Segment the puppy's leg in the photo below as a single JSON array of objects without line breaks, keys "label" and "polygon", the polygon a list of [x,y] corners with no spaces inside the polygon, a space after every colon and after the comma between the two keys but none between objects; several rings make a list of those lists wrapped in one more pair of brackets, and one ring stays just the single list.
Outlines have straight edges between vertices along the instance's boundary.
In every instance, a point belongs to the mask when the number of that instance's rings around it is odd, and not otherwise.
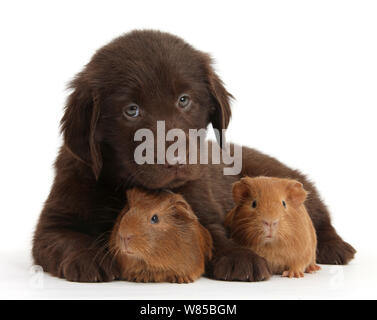
[{"label": "puppy's leg", "polygon": [[212,260],[208,264],[206,273],[209,277],[217,280],[234,281],[260,281],[269,279],[271,275],[267,261],[249,249],[237,245],[231,240],[227,238],[224,227],[220,225],[210,225],[208,228],[213,238],[214,244],[214,252]]},{"label": "puppy's leg", "polygon": [[316,259],[319,264],[328,264],[343,265],[347,263],[354,258],[356,251],[351,245],[341,239],[341,238],[336,232],[330,223],[324,223],[316,228],[317,238],[317,259]]},{"label": "puppy's leg", "polygon": [[305,203],[309,214],[311,218],[317,234],[317,262],[321,264],[346,264],[354,257],[356,250],[349,244],[341,239],[331,224],[330,216],[327,208],[320,198],[318,193],[314,185],[308,181],[306,177],[298,171],[289,168],[277,160],[252,149],[244,147],[242,157],[242,175],[247,175],[252,177],[259,176],[265,176],[295,179],[303,183],[304,187],[309,193],[308,199]]},{"label": "puppy's leg", "polygon": [[52,274],[52,275],[76,282],[98,282],[111,281],[119,277],[116,261],[113,260],[113,256],[108,252],[105,246],[98,245],[95,238],[85,234],[69,230],[56,228],[48,229],[40,228],[37,232],[34,239],[33,254],[35,263],[42,266],[43,270]]}]

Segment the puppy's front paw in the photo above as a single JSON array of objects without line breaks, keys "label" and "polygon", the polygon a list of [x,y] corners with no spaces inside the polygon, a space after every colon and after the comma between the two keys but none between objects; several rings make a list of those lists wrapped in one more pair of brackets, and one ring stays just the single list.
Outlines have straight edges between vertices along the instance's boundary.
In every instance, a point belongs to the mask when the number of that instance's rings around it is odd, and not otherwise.
[{"label": "puppy's front paw", "polygon": [[64,278],[69,281],[78,282],[107,282],[112,281],[119,278],[119,273],[117,267],[110,257],[106,257],[96,260],[96,256],[95,256],[89,252],[84,252],[79,255],[75,256],[67,257],[62,263],[60,267],[58,272],[60,277]]},{"label": "puppy's front paw", "polygon": [[213,258],[211,262],[209,273],[208,273],[210,277],[217,280],[236,281],[260,281],[269,279],[271,275],[267,262],[265,259],[259,256],[252,251],[246,248],[232,248]]},{"label": "puppy's front paw", "polygon": [[317,251],[317,263],[321,264],[325,264],[344,265],[354,258],[356,251],[351,245],[339,238],[328,240],[323,240],[318,242]]}]

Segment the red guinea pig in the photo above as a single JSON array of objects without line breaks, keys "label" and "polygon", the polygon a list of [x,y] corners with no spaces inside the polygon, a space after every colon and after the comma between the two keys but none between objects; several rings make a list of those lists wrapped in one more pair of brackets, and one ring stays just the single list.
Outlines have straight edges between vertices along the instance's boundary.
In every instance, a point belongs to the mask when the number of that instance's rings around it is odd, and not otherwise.
[{"label": "red guinea pig", "polygon": [[232,238],[241,245],[248,247],[267,260],[272,273],[288,277],[303,277],[305,272],[312,272],[321,269],[316,264],[316,247],[317,243],[315,230],[304,204],[307,194],[300,182],[294,180],[266,177],[258,177],[254,178],[244,177],[233,185],[233,198],[236,205],[226,216],[225,223],[229,230]]},{"label": "red guinea pig", "polygon": [[201,224],[189,205],[181,195],[165,191],[148,192],[137,188],[127,191],[127,206],[123,209],[114,226],[110,239],[110,249],[114,254],[121,268],[121,278],[128,281],[145,282],[165,282],[188,283],[197,279],[205,272],[205,263],[212,257],[212,239],[209,232]]}]

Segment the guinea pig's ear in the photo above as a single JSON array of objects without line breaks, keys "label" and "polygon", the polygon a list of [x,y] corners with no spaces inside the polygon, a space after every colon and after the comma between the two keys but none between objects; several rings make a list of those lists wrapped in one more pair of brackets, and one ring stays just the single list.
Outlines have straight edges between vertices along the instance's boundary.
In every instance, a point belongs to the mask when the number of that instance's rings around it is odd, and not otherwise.
[{"label": "guinea pig's ear", "polygon": [[241,180],[233,184],[232,191],[233,199],[234,201],[237,205],[242,203],[243,202],[251,196],[251,193],[249,184],[246,179],[247,178],[242,178]]},{"label": "guinea pig's ear", "polygon": [[217,140],[217,141],[222,149],[225,145],[225,138],[222,134],[222,129],[227,129],[231,116],[231,112],[230,101],[233,97],[225,88],[223,82],[215,72],[212,66],[212,61],[209,55],[205,54],[204,56],[205,64],[205,68],[207,76],[207,81],[208,89],[211,95],[213,101],[214,107],[210,116],[210,121],[215,131]]},{"label": "guinea pig's ear", "polygon": [[84,79],[84,72],[71,82],[70,87],[73,91],[68,98],[63,117],[61,121],[61,130],[64,140],[64,145],[69,152],[77,159],[91,167],[96,179],[99,177],[102,167],[102,160],[100,147],[95,135],[96,131],[96,126],[100,115],[99,96],[91,89],[89,85]]},{"label": "guinea pig's ear", "polygon": [[147,197],[147,193],[142,190],[138,188],[134,187],[136,188],[128,189],[126,192],[127,202],[128,206],[132,207],[133,206],[140,200],[148,198]]},{"label": "guinea pig's ear", "polygon": [[303,187],[302,183],[299,182],[294,180],[288,180],[287,185],[287,200],[292,203],[296,208],[305,202],[307,196],[307,192]]},{"label": "guinea pig's ear", "polygon": [[171,203],[174,204],[175,208],[178,209],[178,213],[175,216],[180,219],[182,219],[186,221],[197,221],[198,219],[191,207],[187,202],[182,196],[178,194],[174,194],[170,199]]}]

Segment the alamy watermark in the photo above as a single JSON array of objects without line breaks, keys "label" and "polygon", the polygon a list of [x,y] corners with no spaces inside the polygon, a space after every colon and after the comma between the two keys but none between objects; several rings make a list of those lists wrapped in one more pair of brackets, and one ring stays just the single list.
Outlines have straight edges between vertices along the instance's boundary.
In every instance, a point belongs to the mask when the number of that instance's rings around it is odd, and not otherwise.
[{"label": "alamy watermark", "polygon": [[[237,145],[232,145],[225,143],[221,148],[218,144],[213,143],[209,151],[208,146],[207,133],[207,129],[189,129],[188,137],[183,129],[176,128],[165,131],[165,121],[157,121],[156,141],[152,130],[145,128],[135,131],[134,140],[142,142],[136,148],[134,154],[134,159],[137,164],[167,164],[171,165],[178,164],[208,164],[210,159],[212,164],[218,164],[223,163],[225,166],[223,170],[223,175],[236,175],[240,173],[242,168],[242,147]],[[221,133],[215,129],[215,133],[219,141],[220,133],[223,141],[225,140],[225,129]],[[166,148],[166,142],[170,142],[168,148]]]}]

